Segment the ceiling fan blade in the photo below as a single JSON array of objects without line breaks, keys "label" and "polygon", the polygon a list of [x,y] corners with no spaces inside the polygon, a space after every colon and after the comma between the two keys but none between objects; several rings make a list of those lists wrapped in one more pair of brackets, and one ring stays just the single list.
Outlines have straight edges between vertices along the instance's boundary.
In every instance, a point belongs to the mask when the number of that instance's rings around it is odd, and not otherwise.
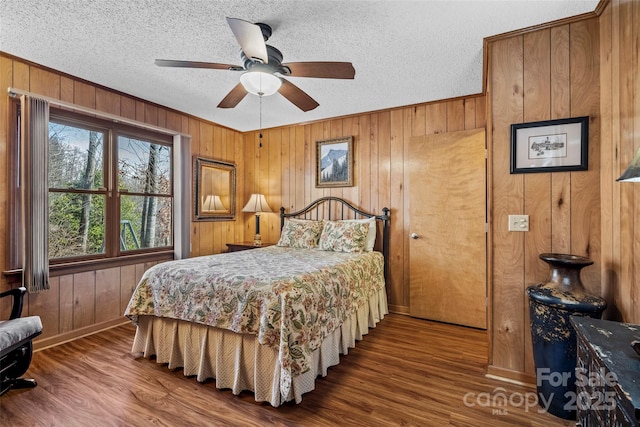
[{"label": "ceiling fan blade", "polygon": [[173,67],[196,68],[219,69],[238,71],[242,71],[244,69],[239,66],[231,64],[226,64],[203,62],[192,61],[172,60],[156,59],[155,62],[156,65],[162,67]]},{"label": "ceiling fan blade", "polygon": [[248,93],[242,84],[238,83],[225,97],[217,106],[219,108],[232,108],[237,106],[237,105]]},{"label": "ceiling fan blade", "polygon": [[264,64],[268,63],[268,56],[265,41],[260,26],[241,19],[231,18],[227,17],[226,20],[245,55],[249,58],[255,58],[261,60]]},{"label": "ceiling fan blade", "polygon": [[353,66],[350,62],[295,62],[291,63],[281,64],[291,69],[291,77],[310,77],[323,78],[346,79],[354,79],[355,74],[355,70]]},{"label": "ceiling fan blade", "polygon": [[283,95],[287,99],[303,111],[306,112],[314,109],[320,105],[306,93],[296,86],[285,79],[281,79],[283,83],[278,92]]}]

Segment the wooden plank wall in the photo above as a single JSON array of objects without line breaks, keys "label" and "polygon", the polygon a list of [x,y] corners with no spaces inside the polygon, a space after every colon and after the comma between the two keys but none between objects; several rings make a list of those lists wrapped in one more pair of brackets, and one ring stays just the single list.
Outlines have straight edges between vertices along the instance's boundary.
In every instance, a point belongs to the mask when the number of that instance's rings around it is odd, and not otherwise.
[{"label": "wooden plank wall", "polygon": [[640,194],[640,186],[636,183],[620,183],[615,181],[629,164],[640,145],[640,73],[637,48],[640,41],[640,2],[628,0],[611,0],[600,16],[601,106],[602,125],[601,170],[602,218],[602,274],[603,294],[610,304],[606,314],[607,318],[640,324],[640,225]]},{"label": "wooden plank wall", "polygon": [[[493,262],[491,270],[492,282],[491,373],[529,380],[534,371],[531,348],[526,287],[545,280],[550,269],[537,255],[544,252],[571,253],[590,257],[596,263],[583,271],[583,281],[590,292],[600,294],[601,248],[600,139],[600,53],[598,20],[596,17],[488,41],[488,84],[487,95],[490,106],[490,122],[488,135],[491,164],[491,219]],[[590,116],[589,131],[589,170],[581,172],[510,174],[510,124],[578,116]],[[525,233],[508,232],[508,214],[527,214],[530,218],[530,231]]]},{"label": "wooden plank wall", "polygon": [[[552,251],[587,255],[597,262],[582,272],[586,288],[607,298],[610,305],[605,317],[640,324],[640,277],[640,225],[640,185],[614,182],[640,147],[640,96],[639,66],[636,48],[640,39],[640,1],[610,0],[599,17],[488,40],[487,95],[448,100],[273,129],[264,131],[263,147],[259,149],[257,132],[242,134],[0,53],[0,89],[11,86],[191,134],[192,154],[233,162],[238,166],[236,222],[191,222],[192,256],[221,252],[226,242],[247,240],[254,234],[254,216],[239,212],[252,192],[264,192],[272,208],[298,209],[321,195],[339,195],[368,210],[379,212],[384,205],[392,209],[391,268],[389,299],[391,310],[407,313],[409,308],[408,209],[410,194],[404,163],[411,137],[487,126],[489,148],[491,249],[490,283],[491,289],[491,373],[528,380],[533,372],[525,286],[546,279],[548,268],[538,257],[538,253]],[[29,297],[26,313],[42,315],[45,326],[43,341],[48,342],[118,320],[132,288],[147,266],[140,264],[55,277],[50,291]],[[509,170],[509,124],[582,115],[590,115],[589,172],[510,175]],[[316,140],[352,135],[355,143],[355,186],[347,188],[317,189],[314,184]],[[0,97],[0,211],[8,213],[8,97]],[[531,222],[530,233],[507,233],[506,215],[529,214]],[[276,213],[262,216],[263,240],[276,242],[280,231]],[[6,241],[0,248],[0,265],[7,265],[8,236],[6,215],[0,215],[0,234]],[[7,280],[0,276],[0,291],[7,289]],[[7,313],[7,304],[0,306],[0,313]]]},{"label": "wooden plank wall", "polygon": [[[533,372],[525,286],[545,279],[549,269],[538,257],[538,253],[552,251],[589,255],[596,263],[582,272],[588,290],[605,296],[611,306],[604,315],[613,319],[640,323],[640,277],[640,225],[640,185],[614,182],[640,146],[636,135],[640,130],[640,72],[635,47],[640,39],[640,3],[629,0],[610,0],[599,17],[488,40],[487,95],[455,99],[266,130],[260,149],[257,132],[242,134],[0,53],[0,89],[11,86],[191,134],[192,154],[233,162],[238,166],[236,222],[191,222],[192,256],[221,252],[226,242],[246,240],[254,234],[254,216],[239,212],[252,192],[264,192],[272,208],[296,209],[323,195],[339,195],[368,210],[378,212],[384,205],[392,209],[391,268],[389,299],[391,310],[407,313],[409,305],[408,210],[411,195],[404,163],[411,137],[487,126],[489,149],[491,250],[490,283],[491,289],[491,373],[530,381]],[[30,296],[26,313],[42,315],[45,325],[44,340],[50,341],[119,319],[132,288],[147,266],[139,264],[52,278],[52,291]],[[509,170],[509,124],[582,115],[590,115],[589,172],[510,175]],[[316,140],[352,135],[355,143],[355,186],[347,188],[317,189],[314,184]],[[0,211],[8,212],[8,97],[0,96],[0,182]],[[531,222],[530,233],[507,233],[506,215],[529,214]],[[262,215],[262,239],[275,242],[280,234],[277,214]],[[8,241],[7,218],[0,215],[0,234]],[[0,265],[6,265],[8,244],[0,245]],[[9,287],[5,278],[0,276],[0,291]]]},{"label": "wooden plank wall", "polygon": [[[191,150],[194,155],[238,163],[238,192],[244,190],[242,157],[243,137],[240,133],[88,82],[0,53],[0,88],[14,87],[57,99],[191,135]],[[41,346],[54,343],[125,320],[122,315],[135,285],[143,273],[150,265],[137,264],[52,277],[50,290],[28,296],[28,302],[23,314],[41,315],[44,324],[43,333],[38,340]],[[239,221],[220,222],[191,222],[192,256],[222,252],[227,241],[242,241],[243,229]],[[5,93],[0,98],[0,169],[0,212],[8,212],[9,170],[9,97]],[[4,237],[5,244],[0,245],[0,265],[6,269],[8,252],[7,215],[0,215],[0,235]],[[0,292],[11,287],[3,275],[0,279]],[[8,313],[7,301],[0,308],[0,314]]]},{"label": "wooden plank wall", "polygon": [[[391,208],[390,265],[390,280],[387,284],[390,310],[408,314],[409,302],[409,282],[408,237],[410,233],[408,210],[410,199],[408,172],[404,166],[411,137],[485,127],[486,120],[484,95],[466,97],[310,123],[264,130],[261,149],[257,131],[245,134],[244,144],[245,190],[238,192],[240,206],[247,201],[252,192],[264,193],[270,206],[276,213],[282,205],[289,211],[299,209],[318,197],[330,195],[342,197],[370,212],[380,212],[383,207]],[[350,135],[354,138],[355,164],[354,187],[321,189],[315,187],[316,141]],[[263,241],[276,242],[279,237],[279,216],[275,213],[261,215],[261,232]],[[255,226],[254,215],[243,214],[244,218],[245,236],[253,235]]]}]

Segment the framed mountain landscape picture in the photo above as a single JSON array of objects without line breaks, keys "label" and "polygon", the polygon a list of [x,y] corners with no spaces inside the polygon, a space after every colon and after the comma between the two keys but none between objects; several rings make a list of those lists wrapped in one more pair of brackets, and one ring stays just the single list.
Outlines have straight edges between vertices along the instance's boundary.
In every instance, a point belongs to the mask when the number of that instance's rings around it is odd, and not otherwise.
[{"label": "framed mountain landscape picture", "polygon": [[317,141],[316,152],[316,187],[344,187],[353,186],[353,138],[350,136],[327,140]]}]

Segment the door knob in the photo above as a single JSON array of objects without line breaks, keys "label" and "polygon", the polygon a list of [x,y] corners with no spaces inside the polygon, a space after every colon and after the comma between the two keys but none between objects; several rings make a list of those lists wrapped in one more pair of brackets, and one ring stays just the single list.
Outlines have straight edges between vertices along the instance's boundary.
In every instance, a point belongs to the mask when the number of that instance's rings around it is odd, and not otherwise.
[{"label": "door knob", "polygon": [[413,233],[409,236],[413,239],[418,239],[420,237],[417,233]]}]

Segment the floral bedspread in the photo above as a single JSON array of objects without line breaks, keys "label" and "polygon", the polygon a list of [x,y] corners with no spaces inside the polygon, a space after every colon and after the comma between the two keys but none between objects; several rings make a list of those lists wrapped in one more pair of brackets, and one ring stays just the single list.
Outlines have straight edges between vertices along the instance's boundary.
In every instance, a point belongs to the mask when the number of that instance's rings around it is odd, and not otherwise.
[{"label": "floral bedspread", "polygon": [[257,334],[259,343],[277,348],[283,372],[281,386],[284,395],[289,391],[292,377],[308,370],[312,360],[311,355],[325,337],[339,327],[346,318],[373,295],[385,286],[382,255],[378,251],[358,254],[271,246],[265,248],[200,257],[161,263],[146,271],[134,292],[125,313],[135,324],[139,315],[150,315],[196,322],[241,333]]}]

